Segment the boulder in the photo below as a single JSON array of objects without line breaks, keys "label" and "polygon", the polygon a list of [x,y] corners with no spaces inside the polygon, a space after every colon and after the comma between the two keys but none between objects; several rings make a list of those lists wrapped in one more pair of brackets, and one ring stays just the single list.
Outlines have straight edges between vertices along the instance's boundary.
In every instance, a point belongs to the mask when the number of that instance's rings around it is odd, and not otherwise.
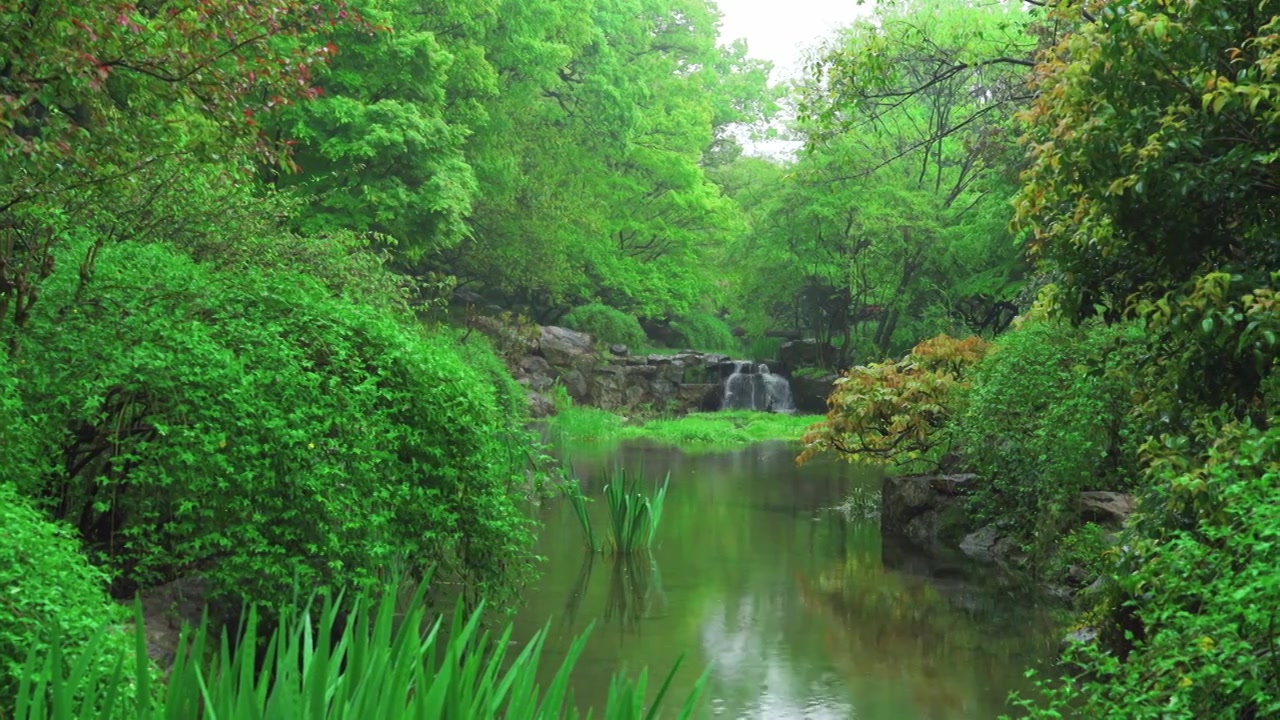
[{"label": "boulder", "polygon": [[520,360],[516,374],[518,380],[534,391],[539,392],[546,390],[552,386],[557,375],[556,371],[544,358],[537,356],[526,356]]},{"label": "boulder", "polygon": [[834,388],[834,384],[839,376],[833,373],[817,377],[806,374],[797,375],[793,374],[790,380],[794,404],[799,412],[811,414],[824,414],[828,411],[827,400]]},{"label": "boulder", "polygon": [[582,371],[577,369],[573,369],[561,374],[560,379],[568,394],[575,402],[587,404],[591,400],[590,387]]},{"label": "boulder", "polygon": [[609,345],[609,350],[613,355],[621,357],[626,357],[629,352],[628,347],[624,344],[617,343]]},{"label": "boulder", "polygon": [[977,559],[990,562],[996,559],[994,548],[1000,537],[1000,531],[993,525],[986,525],[964,537],[960,544],[960,549],[965,555]]},{"label": "boulder", "polygon": [[591,335],[555,326],[541,326],[538,344],[538,352],[552,365],[558,367],[576,366],[591,358],[594,353],[594,340]]},{"label": "boulder", "polygon": [[548,417],[555,414],[556,410],[553,402],[545,396],[537,392],[529,392],[528,399],[529,413],[530,417],[535,419]]},{"label": "boulder", "polygon": [[1122,527],[1127,518],[1136,508],[1136,501],[1132,496],[1122,493],[1107,491],[1087,491],[1081,493],[1077,501],[1077,509],[1082,519],[1115,529]]},{"label": "boulder", "polygon": [[786,342],[780,346],[777,359],[788,369],[793,371],[798,368],[817,366],[823,357],[830,359],[835,355],[834,348],[828,344],[824,347],[815,339],[808,338]]},{"label": "boulder", "polygon": [[905,538],[920,546],[956,545],[970,528],[970,521],[965,511],[962,496],[975,476],[967,474],[951,475],[890,477],[885,479],[882,491],[881,516],[881,532],[885,535]]}]

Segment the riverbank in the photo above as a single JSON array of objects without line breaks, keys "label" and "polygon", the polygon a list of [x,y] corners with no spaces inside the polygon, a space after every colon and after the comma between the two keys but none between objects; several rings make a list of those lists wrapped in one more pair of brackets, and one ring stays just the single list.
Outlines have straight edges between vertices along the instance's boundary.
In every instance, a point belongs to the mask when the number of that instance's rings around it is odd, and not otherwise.
[{"label": "riverbank", "polygon": [[676,446],[687,451],[729,449],[772,440],[798,442],[812,424],[821,420],[823,416],[743,411],[697,412],[678,417],[658,417],[626,416],[592,407],[569,406],[563,408],[548,420],[547,428],[551,437],[558,442],[571,444],[590,443],[616,443],[626,440],[647,440],[661,445]]}]

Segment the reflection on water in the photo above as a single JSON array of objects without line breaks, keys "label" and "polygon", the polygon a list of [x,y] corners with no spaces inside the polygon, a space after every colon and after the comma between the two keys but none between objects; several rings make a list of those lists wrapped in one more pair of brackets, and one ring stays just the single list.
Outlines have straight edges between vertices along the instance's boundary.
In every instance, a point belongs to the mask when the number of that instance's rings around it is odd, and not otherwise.
[{"label": "reflection on water", "polygon": [[[609,456],[569,453],[587,494],[598,498],[612,464],[643,468],[655,479],[671,472],[671,482],[654,553],[621,559],[585,553],[578,525],[566,503],[552,502],[536,510],[544,524],[538,552],[547,558],[540,581],[526,593],[526,604],[516,617],[516,634],[522,641],[551,621],[546,670],[550,675],[572,638],[594,623],[594,630],[575,675],[575,694],[582,705],[602,706],[612,673],[649,666],[651,675],[663,676],[682,652],[686,658],[672,689],[682,695],[707,667],[711,669],[703,700],[714,716],[750,718],[849,718],[911,720],[995,717],[1009,690],[1022,686],[1022,670],[1053,654],[1050,618],[1016,584],[961,562],[942,563],[881,542],[877,526],[826,511],[858,484],[874,485],[877,480],[843,464],[816,462],[796,469],[793,449],[779,442],[721,454],[686,455],[668,448],[626,444]],[[593,520],[604,522],[603,501],[592,507]]]}]

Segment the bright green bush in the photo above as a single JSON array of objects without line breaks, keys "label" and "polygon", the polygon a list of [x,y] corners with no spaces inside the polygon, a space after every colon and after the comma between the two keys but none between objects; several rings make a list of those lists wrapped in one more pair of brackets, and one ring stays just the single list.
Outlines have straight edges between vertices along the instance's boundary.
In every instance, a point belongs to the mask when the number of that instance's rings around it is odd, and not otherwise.
[{"label": "bright green bush", "polygon": [[605,343],[619,343],[634,347],[641,347],[647,343],[647,338],[636,317],[601,303],[592,303],[574,309],[564,317],[563,324],[568,328],[593,335],[599,341]]},{"label": "bright green bush", "polygon": [[95,554],[130,583],[144,586],[196,571],[209,577],[216,591],[279,606],[296,581],[306,587],[369,582],[390,565],[410,568],[437,562],[448,577],[494,598],[519,569],[530,540],[528,523],[515,505],[514,484],[523,479],[524,458],[509,447],[522,421],[509,395],[500,405],[491,366],[482,373],[461,357],[451,336],[427,334],[410,316],[351,302],[305,275],[242,268],[226,273],[160,246],[127,243],[103,248],[91,281],[81,285],[73,250],[48,281],[12,365],[24,414],[43,443],[41,455],[59,459],[58,472],[15,478],[24,495],[43,500],[52,516],[73,524]]},{"label": "bright green bush", "polygon": [[1185,527],[1168,527],[1160,534],[1131,533],[1109,569],[1115,582],[1108,623],[1102,630],[1103,644],[1076,645],[1066,656],[1079,670],[1076,678],[1042,684],[1043,698],[1021,703],[1033,718],[1071,717],[1170,720],[1209,718],[1239,719],[1280,717],[1280,628],[1276,614],[1280,598],[1280,430],[1257,431],[1243,424],[1217,427],[1215,447],[1196,468],[1183,472],[1164,464],[1149,474],[1141,508],[1162,517],[1167,505],[1195,507],[1198,523]]},{"label": "bright green bush", "polygon": [[78,543],[65,528],[48,520],[8,483],[0,480],[0,717],[8,717],[28,653],[47,654],[53,641],[59,645],[64,663],[58,670],[65,672],[85,654],[85,647],[99,632],[103,633],[88,656],[96,674],[104,679],[116,662],[125,660],[132,650],[132,635],[122,628],[129,615],[106,594],[107,576],[87,562]]},{"label": "bright green bush", "polygon": [[683,347],[709,352],[718,352],[736,356],[741,350],[741,343],[733,334],[731,328],[722,320],[714,315],[703,312],[694,312],[672,321],[670,325],[682,340]]},{"label": "bright green bush", "polygon": [[1106,372],[1123,366],[1117,353],[1109,352],[1127,331],[1103,328],[1079,330],[1046,322],[1032,322],[999,338],[994,351],[973,370],[971,387],[962,397],[962,408],[948,430],[956,448],[981,481],[970,500],[979,520],[1013,520],[1015,532],[1044,551],[1057,536],[1078,493],[1083,490],[1122,489],[1133,479],[1133,444],[1126,422],[1131,387],[1122,374]]}]

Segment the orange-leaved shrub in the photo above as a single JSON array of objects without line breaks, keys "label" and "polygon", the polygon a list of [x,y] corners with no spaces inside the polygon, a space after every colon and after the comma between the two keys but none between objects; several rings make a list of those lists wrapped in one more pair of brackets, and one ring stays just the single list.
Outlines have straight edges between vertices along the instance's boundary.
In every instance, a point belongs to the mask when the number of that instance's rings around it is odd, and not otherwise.
[{"label": "orange-leaved shrub", "polygon": [[904,359],[851,368],[838,379],[828,401],[829,411],[825,419],[811,427],[803,439],[803,451],[796,461],[801,464],[819,453],[834,451],[846,460],[904,467],[935,464],[942,453],[946,438],[940,431],[952,414],[955,391],[965,386],[967,373],[990,351],[991,343],[977,336],[960,339],[941,335],[917,344]]}]

